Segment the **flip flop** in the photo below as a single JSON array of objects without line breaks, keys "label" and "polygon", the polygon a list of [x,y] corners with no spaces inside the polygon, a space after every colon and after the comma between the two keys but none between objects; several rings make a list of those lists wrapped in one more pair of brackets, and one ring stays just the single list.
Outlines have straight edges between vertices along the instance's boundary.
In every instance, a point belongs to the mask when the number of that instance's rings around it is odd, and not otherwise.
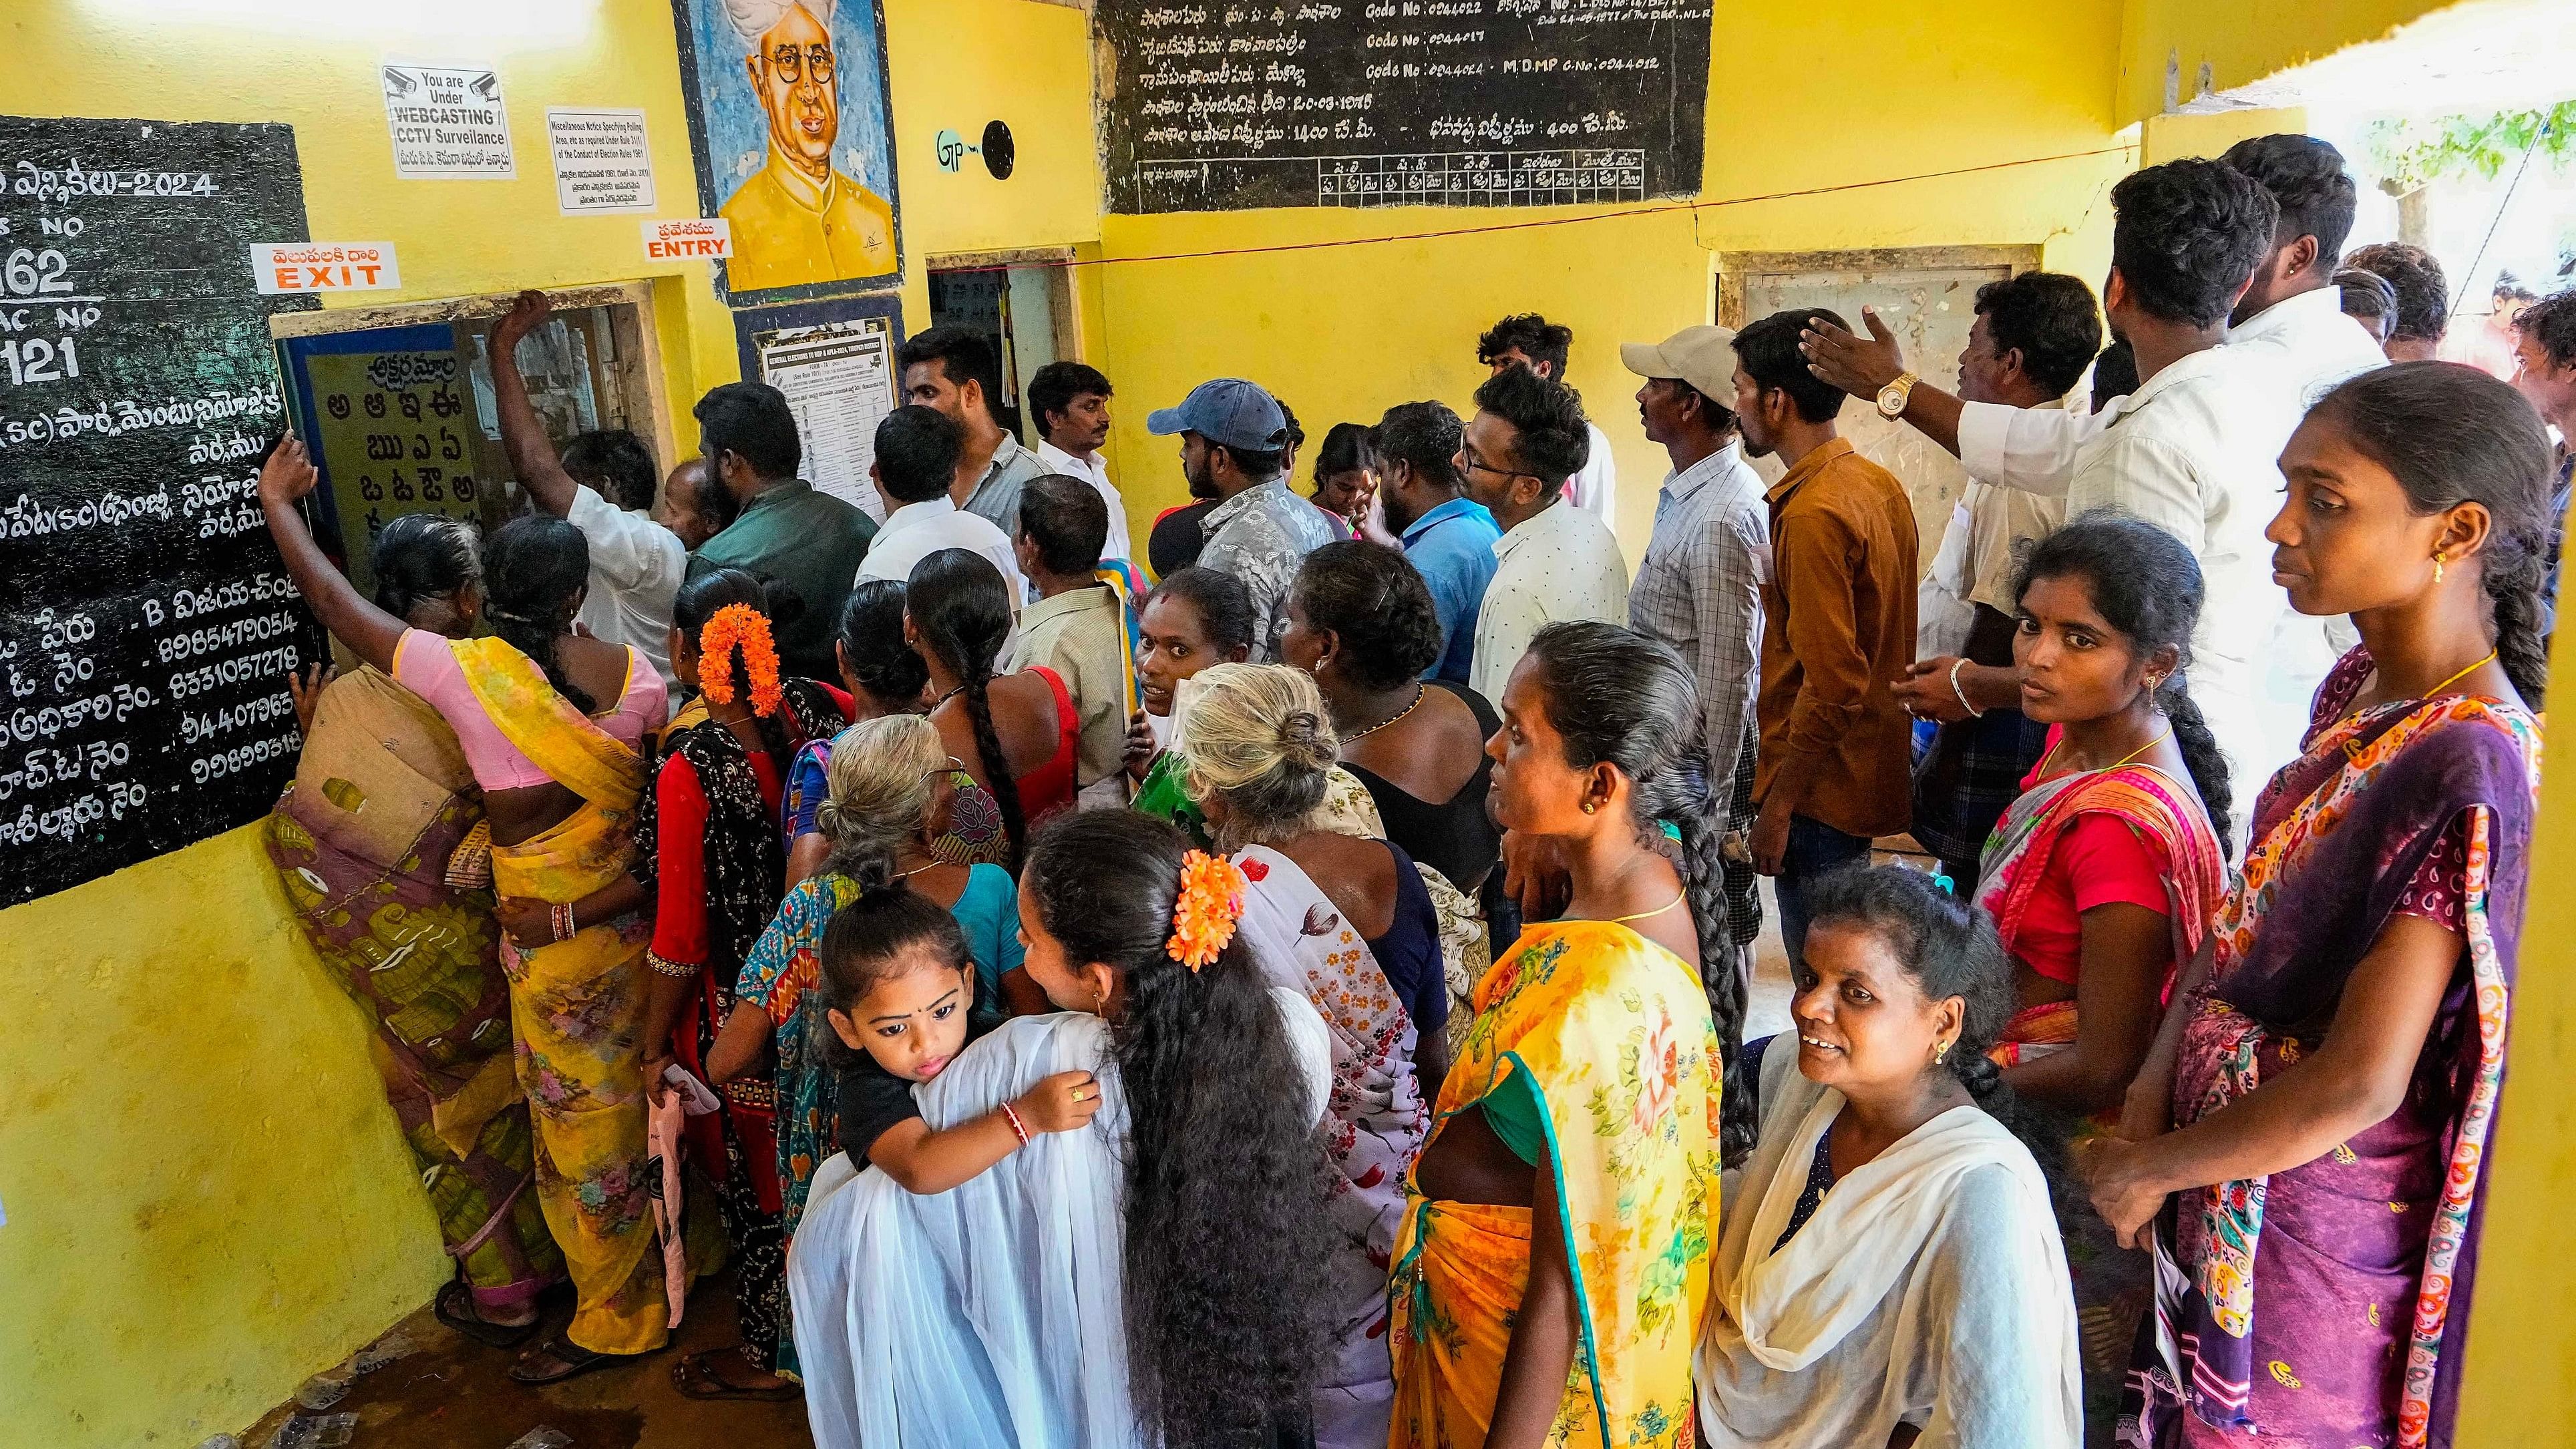
[{"label": "flip flop", "polygon": [[790,1381],[762,1389],[735,1384],[712,1366],[721,1357],[739,1355],[738,1346],[732,1349],[712,1350],[686,1356],[674,1365],[673,1378],[679,1393],[686,1398],[703,1401],[731,1400],[735,1401],[786,1402],[801,1397],[803,1387]]},{"label": "flip flop", "polygon": [[480,1318],[472,1301],[470,1288],[461,1281],[452,1280],[440,1288],[433,1300],[433,1313],[438,1322],[488,1347],[506,1349],[517,1347],[535,1334],[543,1324],[541,1318],[532,1318],[524,1324],[510,1325],[496,1323]]},{"label": "flip flop", "polygon": [[513,1382],[529,1386],[546,1386],[561,1383],[594,1370],[623,1364],[643,1355],[623,1355],[594,1352],[573,1344],[565,1333],[559,1332],[543,1346],[543,1351],[562,1365],[558,1369],[543,1373],[531,1373],[526,1370],[524,1357],[507,1372]]}]

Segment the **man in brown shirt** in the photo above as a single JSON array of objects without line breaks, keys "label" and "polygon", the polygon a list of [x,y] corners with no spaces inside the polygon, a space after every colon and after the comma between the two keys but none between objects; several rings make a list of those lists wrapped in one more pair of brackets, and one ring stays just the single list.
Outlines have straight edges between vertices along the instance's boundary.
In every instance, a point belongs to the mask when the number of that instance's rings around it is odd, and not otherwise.
[{"label": "man in brown shirt", "polygon": [[1810,316],[1838,321],[1829,311],[1778,312],[1741,330],[1735,339],[1735,404],[1748,454],[1778,454],[1790,467],[1768,494],[1773,557],[1762,587],[1764,619],[1757,712],[1759,739],[1752,848],[1757,870],[1775,877],[1785,945],[1794,969],[1802,962],[1807,926],[1806,889],[1818,876],[1866,857],[1873,837],[1905,831],[1910,819],[1910,728],[1892,689],[1914,654],[1918,534],[1909,498],[1898,478],[1861,457],[1836,432],[1843,393],[1809,373],[1798,339]]}]

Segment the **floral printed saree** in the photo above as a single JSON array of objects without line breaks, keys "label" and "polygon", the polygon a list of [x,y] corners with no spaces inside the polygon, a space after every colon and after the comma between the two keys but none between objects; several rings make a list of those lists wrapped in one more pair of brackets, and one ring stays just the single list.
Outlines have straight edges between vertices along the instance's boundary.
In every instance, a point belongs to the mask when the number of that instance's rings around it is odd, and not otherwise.
[{"label": "floral printed saree", "polygon": [[[633,915],[585,926],[569,939],[528,951],[502,941],[501,962],[510,979],[519,1075],[537,1135],[538,1196],[574,1280],[579,1300],[566,1334],[574,1345],[598,1353],[633,1354],[661,1347],[668,1335],[663,1269],[650,1217],[646,1099],[642,1077],[643,959],[651,938],[647,921]],[[634,855],[633,825],[645,778],[641,756],[597,727],[555,689],[527,657],[498,639],[458,641],[449,646],[477,700],[509,743],[584,801],[569,817],[524,842],[491,850],[495,890],[500,897],[574,903],[626,873]]]},{"label": "floral printed saree", "polygon": [[[1704,988],[1689,966],[1623,925],[1570,920],[1531,927],[1477,988],[1475,1020],[1439,1097],[1432,1141],[1450,1116],[1484,1101],[1518,1074],[1541,1106],[1548,1159],[1554,1166],[1579,1319],[1575,1363],[1548,1443],[1570,1449],[1689,1444],[1693,1436],[1692,1360],[1710,1287],[1709,1261],[1718,1187],[1718,1048]],[[1530,1265],[1530,1209],[1426,1199],[1408,1172],[1406,1213],[1392,1286],[1396,1406],[1390,1443],[1397,1449],[1477,1449],[1487,1434]]]}]

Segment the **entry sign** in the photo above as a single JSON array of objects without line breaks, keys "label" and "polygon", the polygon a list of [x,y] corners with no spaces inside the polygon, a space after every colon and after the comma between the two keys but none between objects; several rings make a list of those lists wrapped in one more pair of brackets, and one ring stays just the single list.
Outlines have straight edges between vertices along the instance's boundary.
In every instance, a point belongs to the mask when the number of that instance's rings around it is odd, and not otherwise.
[{"label": "entry sign", "polygon": [[642,224],[645,254],[649,261],[704,260],[728,258],[733,254],[729,220],[719,217],[649,220]]},{"label": "entry sign", "polygon": [[394,244],[382,242],[348,243],[304,242],[249,245],[255,282],[260,295],[399,289],[401,285]]}]

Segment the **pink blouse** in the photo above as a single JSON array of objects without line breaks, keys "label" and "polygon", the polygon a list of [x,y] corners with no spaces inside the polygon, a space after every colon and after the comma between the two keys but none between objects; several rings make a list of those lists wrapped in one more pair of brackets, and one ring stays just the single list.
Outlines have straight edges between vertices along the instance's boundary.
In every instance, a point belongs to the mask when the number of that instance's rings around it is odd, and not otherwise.
[{"label": "pink blouse", "polygon": [[[522,754],[490,719],[455,660],[446,637],[413,628],[402,635],[394,656],[394,677],[433,706],[452,727],[479,785],[486,790],[524,787],[550,783],[551,777]],[[591,721],[615,739],[640,750],[645,736],[660,729],[667,719],[668,701],[661,675],[630,645],[626,681],[614,708]]]}]

